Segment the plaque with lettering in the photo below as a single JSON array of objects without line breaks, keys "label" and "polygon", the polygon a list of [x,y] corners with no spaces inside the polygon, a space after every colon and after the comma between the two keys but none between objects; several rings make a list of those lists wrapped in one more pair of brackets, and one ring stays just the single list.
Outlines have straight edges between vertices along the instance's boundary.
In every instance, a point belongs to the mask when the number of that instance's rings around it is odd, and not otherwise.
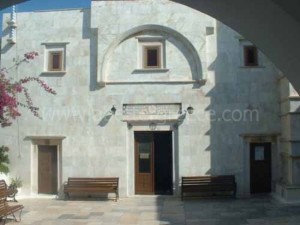
[{"label": "plaque with lettering", "polygon": [[173,104],[124,104],[123,107],[123,115],[171,115],[180,114],[181,112],[182,107],[180,103],[175,103]]}]

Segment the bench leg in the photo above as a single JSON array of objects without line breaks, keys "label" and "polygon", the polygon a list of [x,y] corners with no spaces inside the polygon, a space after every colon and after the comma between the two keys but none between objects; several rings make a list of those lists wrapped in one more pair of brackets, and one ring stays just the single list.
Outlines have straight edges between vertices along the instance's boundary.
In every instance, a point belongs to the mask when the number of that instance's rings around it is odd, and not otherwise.
[{"label": "bench leg", "polygon": [[16,194],[13,195],[13,200],[14,202],[18,202],[15,197]]},{"label": "bench leg", "polygon": [[7,216],[3,217],[1,219],[1,224],[4,225],[6,224]]},{"label": "bench leg", "polygon": [[115,202],[116,200],[116,203],[119,198],[119,192],[117,191],[116,193],[116,197]]},{"label": "bench leg", "polygon": [[21,220],[21,218],[22,208],[19,213],[19,219],[18,221],[15,215],[15,213],[12,213],[13,217],[16,222],[20,222]]},{"label": "bench leg", "polygon": [[183,201],[183,191],[181,191],[181,201]]},{"label": "bench leg", "polygon": [[64,200],[69,200],[70,198],[69,193],[65,192],[64,194],[65,196]]}]

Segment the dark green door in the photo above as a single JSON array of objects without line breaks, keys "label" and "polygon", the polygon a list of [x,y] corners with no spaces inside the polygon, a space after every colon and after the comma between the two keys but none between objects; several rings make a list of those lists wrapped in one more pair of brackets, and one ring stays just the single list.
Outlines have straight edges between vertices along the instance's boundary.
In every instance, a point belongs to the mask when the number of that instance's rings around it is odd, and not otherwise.
[{"label": "dark green door", "polygon": [[251,194],[262,193],[270,193],[271,191],[271,179],[272,175],[271,170],[271,143],[251,143],[250,146],[250,186]]}]

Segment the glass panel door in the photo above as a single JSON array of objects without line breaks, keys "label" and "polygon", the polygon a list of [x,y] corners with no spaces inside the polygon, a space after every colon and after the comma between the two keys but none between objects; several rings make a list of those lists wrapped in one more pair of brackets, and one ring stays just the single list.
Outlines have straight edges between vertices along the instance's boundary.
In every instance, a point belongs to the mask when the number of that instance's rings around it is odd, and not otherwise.
[{"label": "glass panel door", "polygon": [[154,144],[153,143],[153,133],[151,132],[135,132],[135,186],[136,194],[153,194],[154,192],[154,182],[153,159],[153,152],[154,154],[153,148]]}]

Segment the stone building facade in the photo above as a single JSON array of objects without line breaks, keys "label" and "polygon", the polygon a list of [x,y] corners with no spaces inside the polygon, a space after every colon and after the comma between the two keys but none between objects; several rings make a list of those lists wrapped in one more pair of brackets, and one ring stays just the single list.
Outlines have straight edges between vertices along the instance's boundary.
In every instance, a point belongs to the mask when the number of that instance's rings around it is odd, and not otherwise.
[{"label": "stone building facade", "polygon": [[20,118],[10,127],[1,130],[1,143],[10,147],[11,177],[19,176],[24,180],[23,195],[61,193],[63,184],[70,177],[106,177],[116,176],[120,178],[120,195],[124,197],[139,194],[179,194],[181,176],[234,174],[236,178],[239,196],[246,196],[252,193],[273,192],[288,200],[286,184],[297,184],[297,178],[288,178],[298,165],[286,166],[289,160],[282,160],[281,148],[285,145],[281,138],[285,126],[290,123],[290,128],[296,130],[290,117],[279,117],[288,106],[279,102],[289,84],[267,58],[239,34],[209,16],[168,0],[144,0],[140,1],[92,1],[90,9],[77,9],[20,13],[16,15],[17,28],[6,22],[11,20],[11,14],[4,15],[2,46],[2,66],[9,67],[26,52],[33,50],[39,52],[39,58],[30,64],[22,64],[10,71],[11,76],[18,78],[28,75],[39,76],[56,90],[58,96],[49,96],[31,83],[29,87],[33,100],[40,108],[42,119],[35,118],[24,109]]}]

